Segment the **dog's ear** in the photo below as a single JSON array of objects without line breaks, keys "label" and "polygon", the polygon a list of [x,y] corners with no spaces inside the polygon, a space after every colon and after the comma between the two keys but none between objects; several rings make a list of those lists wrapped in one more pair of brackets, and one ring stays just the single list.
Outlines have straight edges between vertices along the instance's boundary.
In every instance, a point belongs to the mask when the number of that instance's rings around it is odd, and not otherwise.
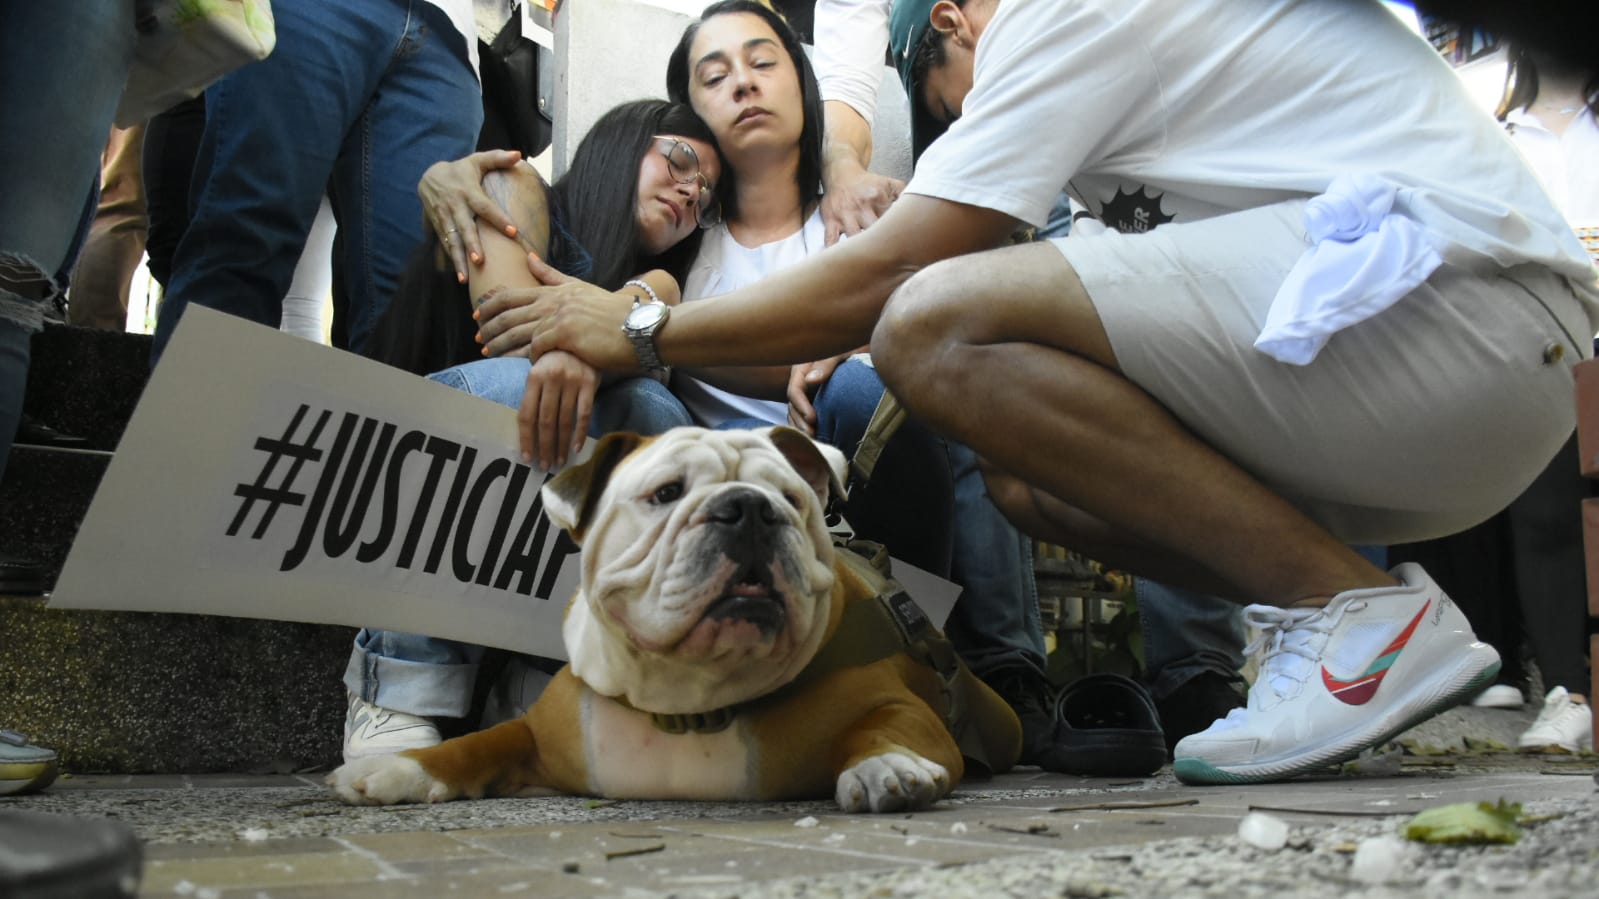
[{"label": "dog's ear", "polygon": [[843,483],[847,470],[848,460],[841,451],[830,445],[816,442],[798,430],[783,426],[775,426],[768,429],[769,438],[817,495],[824,508],[828,505],[830,497],[845,498]]},{"label": "dog's ear", "polygon": [[542,491],[544,510],[552,522],[569,533],[575,542],[581,544],[592,517],[595,507],[613,472],[621,460],[645,442],[646,438],[634,433],[621,432],[608,435],[601,439],[591,457],[583,463],[566,469],[545,484]]}]

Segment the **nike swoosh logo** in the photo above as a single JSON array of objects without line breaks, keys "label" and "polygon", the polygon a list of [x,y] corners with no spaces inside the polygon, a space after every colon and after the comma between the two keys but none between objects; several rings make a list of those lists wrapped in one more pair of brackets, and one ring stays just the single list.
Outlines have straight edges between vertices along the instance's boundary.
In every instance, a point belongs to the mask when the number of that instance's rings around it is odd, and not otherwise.
[{"label": "nike swoosh logo", "polygon": [[1429,599],[1406,627],[1358,677],[1347,681],[1336,678],[1322,665],[1321,676],[1325,687],[1333,697],[1349,705],[1363,705],[1371,699],[1431,606]]}]

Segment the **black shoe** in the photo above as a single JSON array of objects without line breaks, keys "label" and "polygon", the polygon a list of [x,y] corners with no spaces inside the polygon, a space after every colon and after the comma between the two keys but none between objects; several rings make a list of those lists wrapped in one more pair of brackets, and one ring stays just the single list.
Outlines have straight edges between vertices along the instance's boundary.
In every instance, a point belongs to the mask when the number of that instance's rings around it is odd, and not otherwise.
[{"label": "black shoe", "polygon": [[1065,772],[1082,775],[1108,777],[1143,777],[1158,771],[1167,761],[1167,750],[1153,700],[1144,686],[1127,677],[1112,673],[1088,674],[1065,687],[1057,700],[1059,727],[1056,752]]},{"label": "black shoe", "polygon": [[0,552],[0,595],[19,596],[37,596],[45,593],[46,583],[46,573],[44,567],[36,561]]},{"label": "black shoe", "polygon": [[1061,772],[1055,750],[1056,726],[1054,690],[1046,677],[1029,664],[1003,666],[980,676],[1016,713],[1022,725],[1022,752],[1017,764],[1034,766]]},{"label": "black shoe", "polygon": [[73,817],[18,810],[0,810],[0,895],[14,899],[57,899],[63,897],[102,899],[136,896],[143,862],[141,843],[127,826],[109,819]]},{"label": "black shoe", "polygon": [[83,449],[88,447],[88,440],[79,436],[67,434],[50,427],[25,414],[21,417],[15,437],[15,443],[62,449]]},{"label": "black shoe", "polygon": [[1167,696],[1154,700],[1169,753],[1183,737],[1205,730],[1217,720],[1226,716],[1231,710],[1245,706],[1245,698],[1238,688],[1237,681],[1213,672],[1206,671],[1194,676],[1180,685]]}]

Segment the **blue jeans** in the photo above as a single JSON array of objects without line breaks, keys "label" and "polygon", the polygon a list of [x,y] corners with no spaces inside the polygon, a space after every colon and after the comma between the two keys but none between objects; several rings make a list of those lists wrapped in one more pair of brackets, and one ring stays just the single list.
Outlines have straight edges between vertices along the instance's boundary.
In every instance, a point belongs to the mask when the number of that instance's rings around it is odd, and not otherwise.
[{"label": "blue jeans", "polygon": [[349,347],[359,353],[391,296],[407,256],[422,239],[422,210],[415,189],[422,173],[432,162],[464,156],[474,149],[482,117],[480,92],[467,58],[467,45],[441,10],[424,0],[364,0],[354,3],[319,0],[277,0],[273,4],[278,43],[270,57],[232,72],[206,91],[206,120],[193,178],[193,216],[174,254],[172,279],[158,317],[152,359],[154,365],[188,303],[196,303],[278,328],[282,303],[323,194],[330,195],[339,222],[350,316]]},{"label": "blue jeans", "polygon": [[[365,700],[385,708],[423,716],[462,717],[469,712],[484,647],[451,640],[384,630],[364,629],[359,632],[343,679],[347,689]],[[595,437],[618,431],[652,434],[693,423],[686,409],[663,385],[642,377],[612,383],[597,393],[589,433]],[[519,407],[530,366],[524,358],[497,358],[464,364],[432,375],[430,379],[512,408]]]},{"label": "blue jeans", "polygon": [[0,161],[0,471],[4,470],[22,408],[32,335],[41,329],[47,303],[59,292],[85,204],[99,174],[100,158],[126,78],[136,37],[132,0],[62,0],[45,4],[29,0],[0,0]]},{"label": "blue jeans", "polygon": [[[886,446],[869,484],[846,504],[845,515],[859,535],[885,544],[900,559],[958,583],[963,592],[944,628],[964,661],[980,675],[1006,665],[1025,663],[1043,671],[1045,658],[1030,540],[1019,533],[990,501],[974,453],[963,445],[943,441],[918,422],[908,421]],[[839,366],[815,398],[819,439],[853,455],[885,389],[875,369],[860,359],[852,359]],[[769,423],[747,420],[737,425],[756,428]]]}]

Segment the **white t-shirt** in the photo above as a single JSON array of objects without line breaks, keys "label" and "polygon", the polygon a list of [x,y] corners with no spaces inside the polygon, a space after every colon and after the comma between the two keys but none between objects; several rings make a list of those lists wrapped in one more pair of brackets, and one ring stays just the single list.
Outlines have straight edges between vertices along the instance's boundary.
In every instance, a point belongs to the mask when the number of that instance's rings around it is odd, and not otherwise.
[{"label": "white t-shirt", "polygon": [[[1394,210],[1418,222],[1444,260],[1479,272],[1529,262],[1543,263],[1585,289],[1593,280],[1592,263],[1496,123],[1475,106],[1440,55],[1376,2],[1326,3],[1318,0],[1098,0],[1001,0],[977,44],[973,88],[960,117],[922,156],[907,191],[998,210],[1035,225],[1043,225],[1062,185],[1097,218],[1125,233],[1323,193],[1338,174],[1373,173],[1399,186]],[[1599,308],[1599,289],[1584,298]]]},{"label": "white t-shirt", "polygon": [[1599,124],[1590,110],[1580,110],[1561,135],[1555,135],[1526,110],[1514,110],[1506,115],[1507,130],[1513,141],[1596,260],[1599,260]]},{"label": "white t-shirt", "polygon": [[814,44],[813,63],[822,100],[843,101],[859,113],[869,126],[874,123],[877,100],[889,38],[890,0],[818,0],[814,12]]},{"label": "white t-shirt", "polygon": [[[786,238],[755,247],[745,247],[735,240],[724,223],[707,231],[699,253],[682,287],[682,299],[687,302],[725,294],[757,282],[771,274],[796,264],[821,251],[825,245],[825,228],[818,209],[810,216],[800,230]],[[674,390],[698,423],[711,428],[732,418],[756,418],[775,425],[787,422],[787,404],[744,396],[726,391],[685,375],[674,377]]]},{"label": "white t-shirt", "polygon": [[478,74],[479,64],[474,0],[426,0],[446,14],[459,34],[463,37],[466,45],[468,60],[475,74]]}]

